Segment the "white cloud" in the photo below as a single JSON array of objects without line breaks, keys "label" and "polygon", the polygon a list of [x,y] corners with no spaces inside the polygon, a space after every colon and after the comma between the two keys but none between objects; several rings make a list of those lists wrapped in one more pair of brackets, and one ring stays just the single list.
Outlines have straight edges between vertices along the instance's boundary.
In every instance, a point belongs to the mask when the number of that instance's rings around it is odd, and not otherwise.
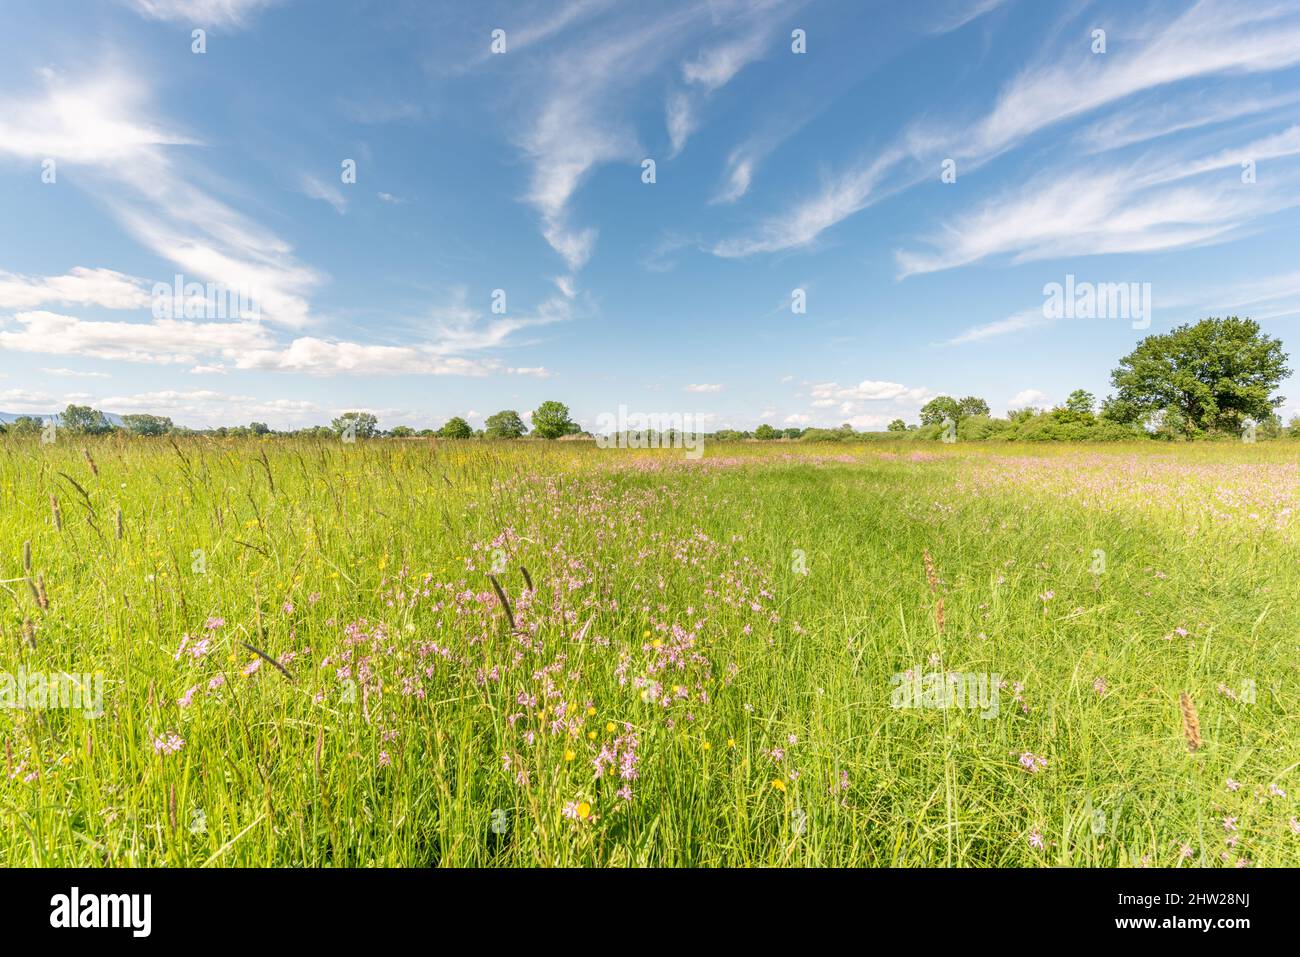
[{"label": "white cloud", "polygon": [[[331,205],[340,216],[346,212],[347,202],[339,185],[323,181],[311,174],[304,174],[300,181],[300,187],[303,193],[310,198],[323,201]],[[381,198],[387,194],[380,194]]]},{"label": "white cloud", "polygon": [[692,393],[720,393],[724,387],[720,384],[689,384],[684,387],[684,391]]},{"label": "white cloud", "polygon": [[0,390],[0,408],[7,412],[16,413],[48,413],[53,411],[53,406],[56,400],[47,393],[37,392],[21,389],[12,389],[8,390]]},{"label": "white cloud", "polygon": [[122,69],[108,68],[79,82],[68,82],[52,70],[42,70],[43,92],[14,94],[0,100],[0,152],[33,162],[49,158],[83,169],[80,180],[115,213],[122,224],[142,245],[181,268],[188,280],[203,280],[254,292],[264,318],[301,327],[311,319],[307,296],[324,278],[295,259],[288,244],[230,206],[191,183],[180,170],[168,149],[196,142],[187,136],[166,130],[146,115],[147,90],[137,79]]},{"label": "white cloud", "polygon": [[44,368],[40,370],[46,374],[60,377],[83,378],[111,378],[111,374],[100,372],[95,372],[81,371],[65,368]]},{"label": "white cloud", "polygon": [[142,15],[151,19],[171,21],[201,27],[225,27],[238,28],[246,26],[251,15],[272,4],[275,0],[131,0],[133,7]]},{"label": "white cloud", "polygon": [[1032,389],[1027,389],[1018,393],[1010,399],[1007,406],[1008,411],[1029,407],[1044,408],[1051,406],[1051,401],[1048,395],[1040,390]]},{"label": "white cloud", "polygon": [[1044,325],[1051,322],[1043,316],[1043,308],[1016,313],[1004,319],[973,327],[944,343],[946,345],[959,345],[1018,332]]},{"label": "white cloud", "polygon": [[197,322],[181,320],[156,320],[146,323],[110,321],[90,321],[45,311],[29,311],[15,314],[17,329],[9,322],[0,322],[0,349],[22,352],[165,364],[194,362],[202,354],[231,353],[270,344],[265,328],[250,322]]},{"label": "white cloud", "polygon": [[299,337],[286,347],[244,351],[233,358],[237,369],[303,373],[321,376],[344,374],[369,375],[444,375],[485,376],[499,367],[497,363],[443,355],[428,346],[399,346],[369,345],[352,342],[327,340],[314,337]]},{"label": "white cloud", "polygon": [[886,381],[864,380],[853,386],[843,387],[834,382],[818,383],[811,388],[810,393],[815,400],[845,400],[863,402],[896,401],[907,402],[922,402],[930,396],[929,390]]},{"label": "white cloud", "polygon": [[[1276,71],[1300,63],[1300,10],[1280,4],[1258,5],[1202,0],[1171,20],[1161,14],[1131,28],[1111,27],[1111,37],[1126,37],[1126,51],[1093,55],[1086,40],[1067,29],[1061,32],[1070,39],[1050,43],[1002,92],[993,108],[978,120],[944,129],[915,125],[904,131],[896,145],[877,151],[876,158],[842,174],[823,189],[760,224],[756,233],[716,243],[712,251],[719,256],[737,257],[807,246],[827,229],[880,200],[882,180],[892,183],[885,196],[931,177],[906,175],[902,163],[928,163],[936,157],[955,157],[966,172],[1048,127],[1147,90],[1196,77]],[[1142,251],[1208,241],[1237,222],[1276,209],[1264,203],[1237,209],[1220,196],[1217,211],[1201,210],[1210,217],[1184,228],[1176,219],[1164,220],[1165,211],[1176,216],[1180,206],[1204,207],[1215,198],[1183,196],[1145,210],[1149,223],[1127,225],[1129,236],[1114,244],[1094,235],[1091,252]],[[943,261],[905,255],[900,259],[903,275],[944,267]],[[1053,182],[1066,191],[1074,171],[1057,171]],[[1097,178],[1108,174],[1094,167],[1087,171]],[[1075,199],[1075,206],[1088,204],[1087,195]],[[1005,226],[1008,231],[1029,221],[1022,220]],[[979,2],[972,10],[986,13]],[[1032,197],[1019,197],[1023,203],[1032,203]]]},{"label": "white cloud", "polygon": [[[815,241],[822,232],[905,185],[900,179],[892,180],[889,190],[881,191],[877,189],[897,162],[901,154],[891,151],[880,154],[865,167],[842,176],[791,209],[764,221],[755,235],[724,240],[714,245],[711,252],[727,259],[806,246]],[[743,182],[748,186],[748,171]]]},{"label": "white cloud", "polygon": [[1156,251],[1203,244],[1229,236],[1253,219],[1299,203],[1300,197],[1281,177],[1271,185],[1259,184],[1246,188],[1234,177],[1179,183],[1177,179],[1204,171],[1204,165],[1178,159],[1154,170],[1144,163],[1122,168],[1046,172],[1030,183],[1018,185],[945,223],[930,237],[934,252],[899,251],[896,256],[900,277],[970,264],[992,255],[1009,254],[1016,263],[1067,256]]},{"label": "white cloud", "polygon": [[28,309],[51,303],[91,306],[117,310],[134,309],[150,306],[151,298],[144,280],[104,268],[73,267],[66,275],[49,277],[24,276],[0,270],[0,308]]}]

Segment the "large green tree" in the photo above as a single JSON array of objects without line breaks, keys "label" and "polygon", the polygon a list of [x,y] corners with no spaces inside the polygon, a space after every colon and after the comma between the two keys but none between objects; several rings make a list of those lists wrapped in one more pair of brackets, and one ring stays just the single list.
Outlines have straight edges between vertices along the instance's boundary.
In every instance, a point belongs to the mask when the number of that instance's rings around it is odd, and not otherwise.
[{"label": "large green tree", "polygon": [[527,430],[520,416],[516,410],[502,410],[489,417],[485,422],[485,436],[491,438],[517,438],[523,435]]},{"label": "large green tree", "polygon": [[437,432],[437,437],[453,439],[467,439],[473,436],[473,431],[465,419],[458,417],[452,417]]},{"label": "large green tree", "polygon": [[374,414],[365,412],[349,411],[334,419],[330,425],[336,435],[343,436],[350,432],[353,437],[365,439],[373,438],[379,436],[378,419]]},{"label": "large green tree", "polygon": [[143,413],[124,415],[122,419],[124,426],[131,432],[138,435],[152,436],[163,435],[173,430],[173,422],[169,417],[157,416]]},{"label": "large green tree", "polygon": [[1262,421],[1286,400],[1272,393],[1290,372],[1280,341],[1262,334],[1256,321],[1234,317],[1211,318],[1178,327],[1166,334],[1145,337],[1111,374],[1117,392],[1116,400],[1145,417],[1163,411],[1165,422],[1178,422],[1177,430],[1186,435],[1200,431],[1239,432],[1245,420]]},{"label": "large green tree", "polygon": [[534,435],[546,439],[555,439],[565,435],[575,434],[580,430],[579,426],[570,419],[570,412],[567,406],[555,400],[549,400],[543,402],[533,413],[532,420]]},{"label": "large green tree", "polygon": [[958,412],[957,418],[964,418],[981,415],[986,416],[991,415],[990,407],[984,399],[974,396],[966,396],[957,402]]},{"label": "large green tree", "polygon": [[923,425],[941,424],[946,418],[950,418],[955,422],[961,418],[960,402],[948,396],[938,396],[927,403],[920,409],[920,420]]},{"label": "large green tree", "polygon": [[72,434],[102,434],[112,431],[112,426],[102,412],[87,406],[70,404],[60,416],[60,426]]}]

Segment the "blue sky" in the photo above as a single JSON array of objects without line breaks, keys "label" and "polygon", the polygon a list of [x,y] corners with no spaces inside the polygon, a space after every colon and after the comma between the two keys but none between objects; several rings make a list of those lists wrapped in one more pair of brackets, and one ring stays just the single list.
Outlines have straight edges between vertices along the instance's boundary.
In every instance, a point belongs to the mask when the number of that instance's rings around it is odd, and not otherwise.
[{"label": "blue sky", "polygon": [[[710,427],[838,425],[879,428],[938,394],[984,396],[995,410],[1059,402],[1077,386],[1105,395],[1111,368],[1143,336],[1209,315],[1248,314],[1300,355],[1300,3],[939,0],[925,3],[563,0],[501,3],[267,0],[9,0],[0,41],[0,411],[48,413],[75,400],[118,413],[154,412],[191,426],[267,421],[276,428],[319,423],[349,408],[375,411],[384,425],[431,426],[558,398],[589,428],[602,412],[693,413]],[[1147,330],[1124,318],[1044,318],[1045,283],[1150,283],[1154,312]],[[255,314],[157,318],[152,289],[182,278],[256,293]],[[1289,381],[1285,412],[1300,412],[1300,389]],[[193,52],[193,30],[206,30],[206,53]],[[791,310],[794,289],[805,291],[806,312]],[[493,30],[504,30],[505,52],[492,52]]]}]

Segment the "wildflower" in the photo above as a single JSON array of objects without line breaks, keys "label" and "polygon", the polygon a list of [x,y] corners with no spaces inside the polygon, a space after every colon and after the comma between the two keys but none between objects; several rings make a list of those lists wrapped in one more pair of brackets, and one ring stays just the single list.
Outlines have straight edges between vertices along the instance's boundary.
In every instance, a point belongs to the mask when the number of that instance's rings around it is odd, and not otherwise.
[{"label": "wildflower", "polygon": [[185,741],[178,735],[174,733],[168,733],[166,737],[155,736],[153,744],[156,753],[164,756],[172,754],[177,752],[183,748]]},{"label": "wildflower", "polygon": [[214,631],[225,625],[225,620],[222,618],[213,616],[208,618],[205,626],[209,631]]},{"label": "wildflower", "polygon": [[1107,693],[1108,687],[1105,677],[1097,677],[1093,683],[1093,689],[1098,696],[1103,696]]},{"label": "wildflower", "polygon": [[1030,847],[1036,849],[1042,849],[1046,846],[1041,834],[1037,829],[1033,829],[1028,833],[1027,840]]},{"label": "wildflower", "polygon": [[784,780],[778,778],[771,781],[771,787],[776,790],[784,793],[786,790],[786,784]]},{"label": "wildflower", "polygon": [[564,756],[564,760],[567,762],[572,762],[576,757],[576,753],[570,749],[565,751]]},{"label": "wildflower", "polygon": [[194,695],[199,689],[200,685],[196,684],[188,689],[178,701],[179,707],[186,708],[190,706]]},{"label": "wildflower", "polygon": [[611,721],[606,723],[605,730],[608,733],[613,733],[616,729],[615,724]]},{"label": "wildflower", "polygon": [[378,765],[381,767],[386,767],[391,765],[391,758],[387,751],[380,751],[378,758]]},{"label": "wildflower", "polygon": [[1268,791],[1269,789],[1270,796],[1286,798],[1287,796],[1286,792],[1281,789],[1276,783],[1270,783]]},{"label": "wildflower", "polygon": [[1289,821],[1289,825],[1293,833],[1300,834],[1300,821],[1295,817],[1291,817]]},{"label": "wildflower", "polygon": [[1231,778],[1226,779],[1226,786],[1227,790],[1234,792],[1240,789],[1241,785],[1239,781]]},{"label": "wildflower", "polygon": [[246,677],[251,676],[260,670],[262,662],[260,658],[256,658],[249,663],[242,671],[242,675]]},{"label": "wildflower", "polygon": [[1025,769],[1031,773],[1036,773],[1047,767],[1047,759],[1027,751],[1020,755],[1019,762]]},{"label": "wildflower", "polygon": [[1039,596],[1042,601],[1045,602],[1052,600],[1055,596],[1054,591],[1049,590]]},{"label": "wildflower", "polygon": [[1223,821],[1223,828],[1225,832],[1231,833],[1237,831],[1237,817],[1225,817]]},{"label": "wildflower", "polygon": [[734,738],[728,738],[727,743],[727,748],[731,749],[736,747],[736,742]]},{"label": "wildflower", "polygon": [[706,740],[702,742],[702,748],[705,752],[711,750],[711,744]]}]

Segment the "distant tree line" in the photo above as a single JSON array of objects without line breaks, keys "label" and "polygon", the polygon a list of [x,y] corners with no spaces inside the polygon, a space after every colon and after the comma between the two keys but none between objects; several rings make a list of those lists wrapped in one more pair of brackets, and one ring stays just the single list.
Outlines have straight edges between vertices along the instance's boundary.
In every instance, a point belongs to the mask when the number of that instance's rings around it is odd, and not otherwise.
[{"label": "distant tree line", "polygon": [[[1115,393],[1099,403],[1094,395],[1082,389],[1074,390],[1061,405],[1049,409],[1025,408],[1010,411],[1005,418],[995,418],[984,398],[938,396],[921,407],[918,424],[895,418],[884,432],[859,432],[847,423],[837,428],[779,428],[765,423],[750,431],[722,429],[705,436],[715,441],[835,441],[888,438],[1040,441],[1044,440],[1103,441],[1147,437],[1174,440],[1250,435],[1258,439],[1300,438],[1300,415],[1284,426],[1275,410],[1286,401],[1273,393],[1290,371],[1279,340],[1263,335],[1254,320],[1216,317],[1144,339],[1110,374]],[[280,435],[284,436],[359,439],[429,437],[448,439],[558,439],[570,436],[589,436],[572,420],[567,405],[549,399],[531,413],[532,433],[516,409],[501,410],[487,417],[481,430],[474,430],[464,418],[454,416],[436,430],[399,425],[384,431],[374,413],[347,411],[327,425],[277,432],[264,423],[199,430],[176,426],[169,417],[146,414],[123,415],[117,427],[100,410],[72,403],[57,417],[57,428],[79,436],[119,432],[139,436],[202,434],[224,437]],[[38,416],[20,416],[0,429],[14,435],[38,434],[46,425]]]}]

